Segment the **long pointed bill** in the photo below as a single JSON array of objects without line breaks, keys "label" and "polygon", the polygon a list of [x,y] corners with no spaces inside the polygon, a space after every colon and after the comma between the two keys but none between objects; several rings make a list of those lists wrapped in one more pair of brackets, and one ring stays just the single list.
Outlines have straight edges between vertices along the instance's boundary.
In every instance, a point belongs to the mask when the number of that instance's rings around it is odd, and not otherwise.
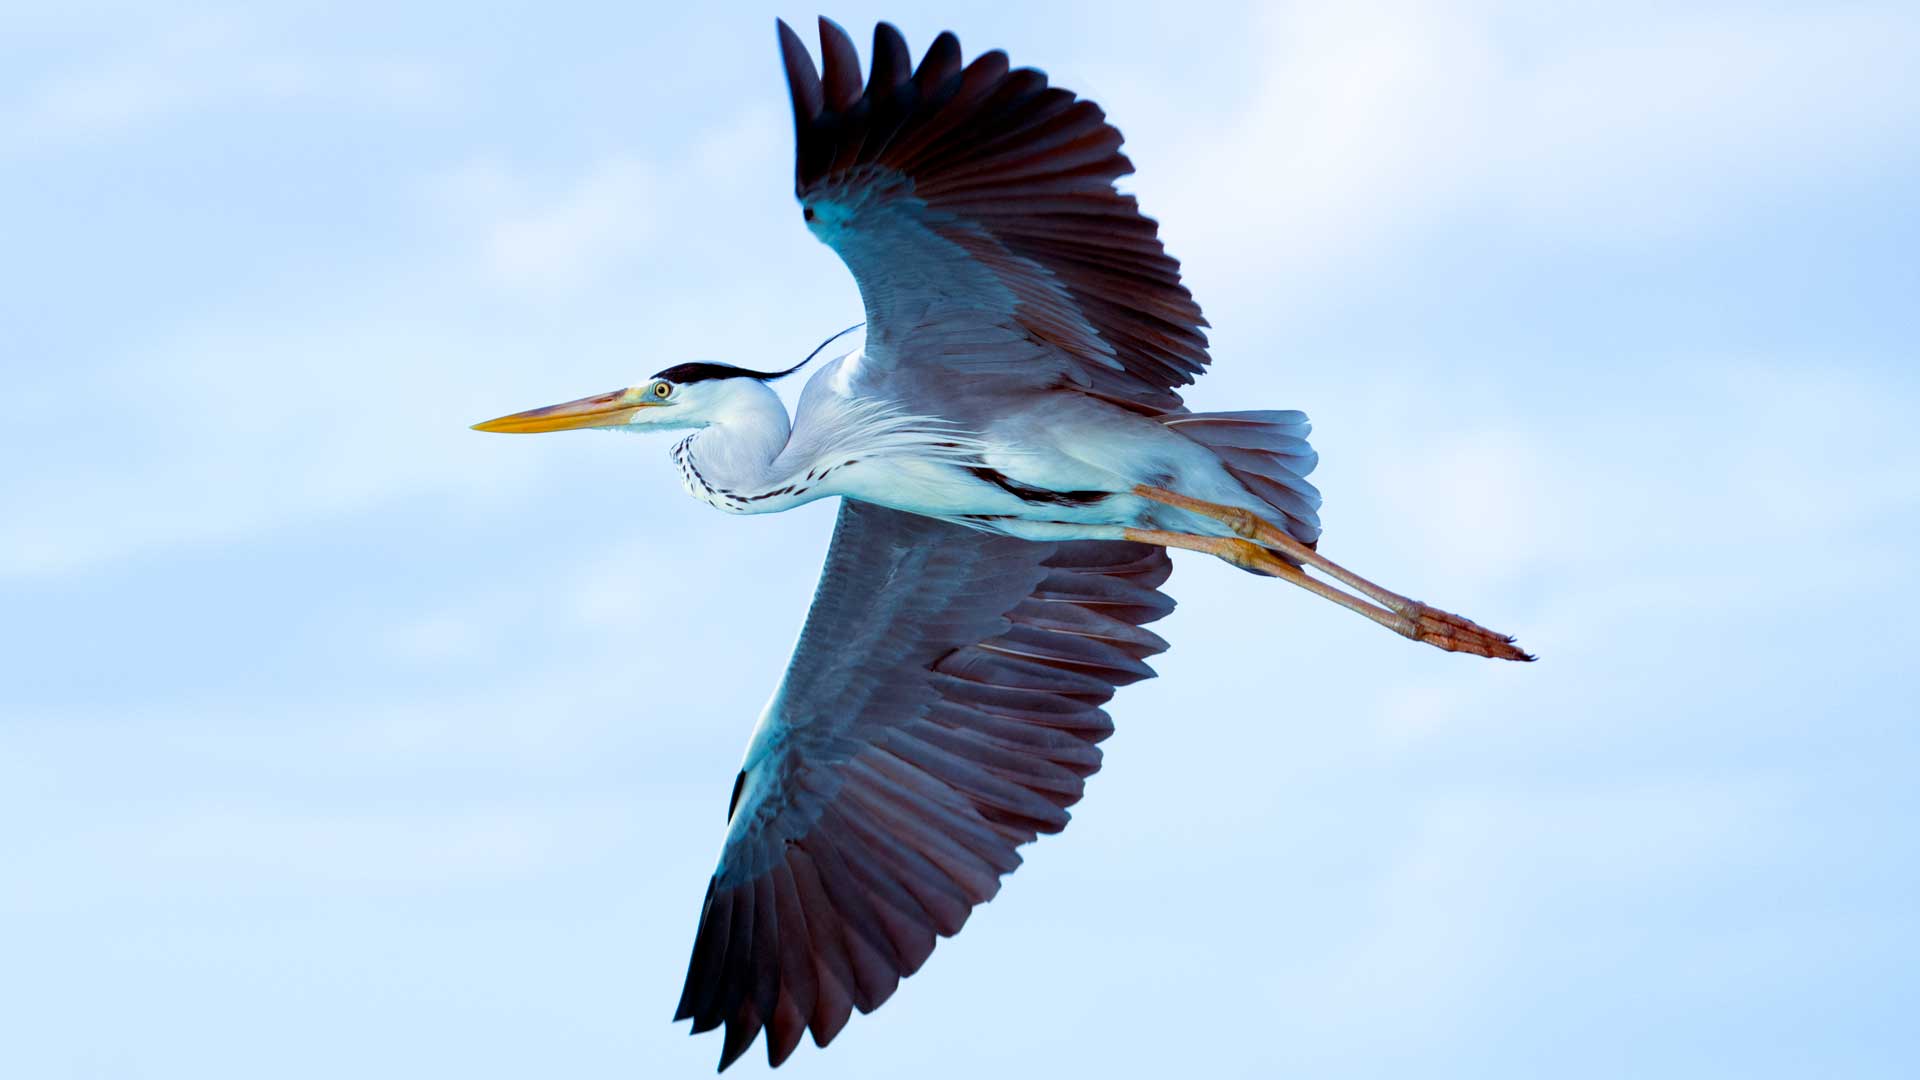
[{"label": "long pointed bill", "polygon": [[473,425],[474,430],[504,433],[534,433],[586,428],[615,427],[627,424],[638,411],[651,405],[637,390],[625,389],[556,405],[516,413]]}]

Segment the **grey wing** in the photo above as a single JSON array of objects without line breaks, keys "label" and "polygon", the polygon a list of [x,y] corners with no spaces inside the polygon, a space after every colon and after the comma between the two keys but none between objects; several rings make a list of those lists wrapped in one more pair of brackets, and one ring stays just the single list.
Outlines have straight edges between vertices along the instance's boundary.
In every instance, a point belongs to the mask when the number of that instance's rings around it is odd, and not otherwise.
[{"label": "grey wing", "polygon": [[958,39],[940,34],[915,70],[901,34],[883,22],[875,30],[871,73],[863,88],[855,47],[838,25],[820,20],[824,72],[817,73],[803,43],[782,21],[779,33],[794,108],[797,146],[796,190],[810,228],[842,257],[858,281],[869,323],[863,377],[938,385],[955,372],[993,374],[996,387],[1071,387],[1148,412],[1180,408],[1176,387],[1190,383],[1208,361],[1204,319],[1157,236],[1157,227],[1113,181],[1133,169],[1120,150],[1122,138],[1097,105],[1055,87],[1036,69],[1012,69],[1004,52],[988,51],[963,67]]},{"label": "grey wing", "polygon": [[952,936],[1020,861],[1016,847],[1064,827],[1113,725],[1101,708],[1117,686],[1153,676],[1143,660],[1167,645],[1140,625],[1164,616],[1174,604],[1157,589],[1171,571],[1164,549],[1122,542],[1032,543],[846,499],[806,626],[781,684],[761,721],[734,789],[721,859],[708,887],[676,1019],[692,1019],[695,1033],[725,1024],[723,1070],[767,1028],[769,1062],[783,1062],[808,1028],[824,1047],[855,1010],[872,1011],[928,958],[936,936]]}]

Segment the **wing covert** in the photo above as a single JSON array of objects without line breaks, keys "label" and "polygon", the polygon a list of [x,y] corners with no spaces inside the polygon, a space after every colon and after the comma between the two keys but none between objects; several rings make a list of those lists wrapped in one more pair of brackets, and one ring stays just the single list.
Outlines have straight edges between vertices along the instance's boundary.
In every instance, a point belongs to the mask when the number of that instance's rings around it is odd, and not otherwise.
[{"label": "wing covert", "polygon": [[858,55],[844,31],[824,17],[820,22],[823,70],[817,73],[803,43],[783,21],[778,30],[796,120],[796,191],[811,229],[841,255],[859,284],[867,314],[869,359],[877,377],[906,378],[924,366],[982,372],[1036,386],[1066,385],[1150,412],[1180,408],[1176,387],[1191,383],[1208,362],[1205,321],[1157,236],[1157,226],[1113,181],[1132,171],[1119,134],[1096,104],[1049,85],[1042,71],[1010,68],[1006,54],[991,50],[963,66],[959,42],[950,32],[939,35],[916,69],[899,31],[884,22],[875,27],[872,73],[862,87]]},{"label": "wing covert", "polygon": [[823,1047],[857,1010],[875,1009],[928,958],[937,936],[952,936],[1019,862],[1018,846],[1064,827],[1113,725],[1101,707],[1118,687],[1154,674],[1143,661],[1167,645],[1141,625],[1164,616],[1174,605],[1158,588],[1171,571],[1164,549],[1121,542],[1032,543],[849,500],[843,503],[821,582],[786,675],[757,727],[732,802],[721,860],[707,890],[677,1019],[693,1019],[696,1033],[725,1024],[722,1069],[767,1029],[769,1062],[783,1062],[808,1028]]}]

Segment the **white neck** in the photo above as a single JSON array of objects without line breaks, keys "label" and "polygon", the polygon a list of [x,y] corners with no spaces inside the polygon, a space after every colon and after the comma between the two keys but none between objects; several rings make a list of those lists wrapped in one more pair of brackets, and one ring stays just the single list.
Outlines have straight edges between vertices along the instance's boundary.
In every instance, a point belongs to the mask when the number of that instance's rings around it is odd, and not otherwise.
[{"label": "white neck", "polygon": [[763,496],[782,487],[787,479],[776,472],[775,462],[791,436],[791,424],[786,408],[770,387],[751,379],[729,380],[715,386],[720,396],[707,408],[708,424],[676,445],[672,453],[688,492],[726,511],[746,513],[785,509],[792,502]]},{"label": "white neck", "polygon": [[[885,403],[849,397],[815,378],[802,396],[797,430],[773,389],[751,379],[728,380],[708,391],[717,395],[702,407],[699,423],[706,425],[674,446],[673,456],[690,495],[733,513],[773,513],[831,495],[847,495],[889,505],[906,505],[891,498],[900,492],[871,488],[873,477],[891,477],[893,483],[925,484],[925,467],[943,464],[966,468],[979,465],[988,446],[975,437],[940,419],[907,414]],[[872,470],[890,463],[892,472]],[[901,479],[902,461],[909,478]]]}]

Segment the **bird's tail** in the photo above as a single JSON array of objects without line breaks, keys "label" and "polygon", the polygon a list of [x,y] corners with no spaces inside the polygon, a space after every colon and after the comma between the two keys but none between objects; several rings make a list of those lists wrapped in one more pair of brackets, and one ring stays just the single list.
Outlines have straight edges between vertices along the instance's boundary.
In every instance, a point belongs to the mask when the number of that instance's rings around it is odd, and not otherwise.
[{"label": "bird's tail", "polygon": [[1264,410],[1202,413],[1172,413],[1159,418],[1164,425],[1212,450],[1232,477],[1275,512],[1269,519],[1303,544],[1314,545],[1321,534],[1318,512],[1322,502],[1319,491],[1306,479],[1317,463],[1317,455],[1306,439],[1312,428],[1304,412]]}]

